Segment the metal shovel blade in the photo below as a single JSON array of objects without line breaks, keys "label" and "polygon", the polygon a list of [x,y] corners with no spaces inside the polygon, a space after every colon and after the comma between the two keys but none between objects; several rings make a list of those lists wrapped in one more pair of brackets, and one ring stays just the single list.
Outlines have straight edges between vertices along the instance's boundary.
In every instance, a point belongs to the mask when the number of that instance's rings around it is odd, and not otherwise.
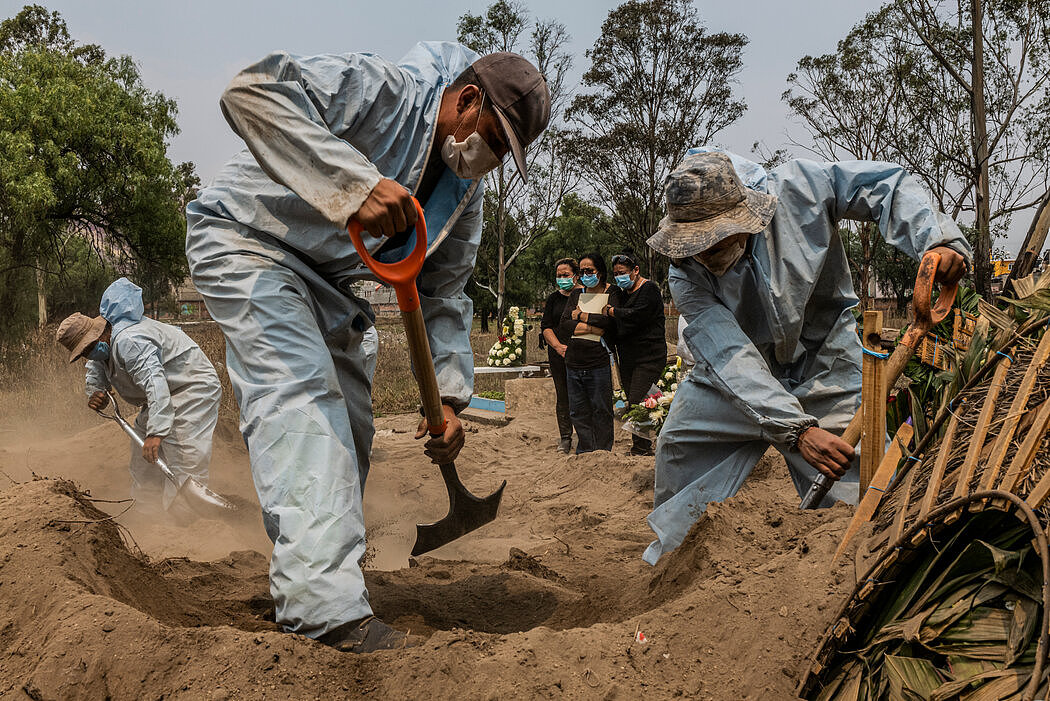
[{"label": "metal shovel blade", "polygon": [[417,524],[417,539],[410,555],[417,556],[436,549],[492,521],[496,518],[506,481],[488,497],[480,498],[469,492],[459,479],[454,463],[439,465],[448,493],[450,505],[447,515],[433,524]]},{"label": "metal shovel blade", "polygon": [[190,478],[184,481],[182,486],[178,491],[178,496],[182,497],[190,508],[200,516],[208,518],[222,518],[236,510],[236,506],[224,497],[205,486],[196,479]]}]

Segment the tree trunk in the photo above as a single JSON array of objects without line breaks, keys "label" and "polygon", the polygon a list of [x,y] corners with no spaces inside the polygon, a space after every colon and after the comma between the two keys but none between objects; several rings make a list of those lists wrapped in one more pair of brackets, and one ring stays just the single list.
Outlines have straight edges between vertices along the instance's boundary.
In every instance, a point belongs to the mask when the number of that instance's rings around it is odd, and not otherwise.
[{"label": "tree trunk", "polygon": [[498,170],[498,182],[496,222],[498,247],[497,272],[497,297],[496,301],[497,325],[504,315],[506,283],[505,245],[506,229],[506,185],[504,177],[504,169],[502,165]]},{"label": "tree trunk", "polygon": [[869,290],[870,285],[872,262],[872,253],[870,229],[871,224],[866,222],[859,225],[858,236],[861,246],[861,254],[860,269],[858,275],[860,288],[857,292],[859,298],[861,312],[871,309]]},{"label": "tree trunk", "polygon": [[974,271],[976,291],[983,296],[988,296],[990,292],[991,266],[990,209],[989,189],[988,148],[983,62],[983,16],[981,0],[972,0],[973,63],[972,68],[972,101],[975,168],[977,178],[975,194],[976,215],[975,226],[977,233],[976,247],[974,253]]},{"label": "tree trunk", "polygon": [[1050,191],[1046,191],[1037,209],[1015,262],[1010,271],[1004,290],[1012,292],[1012,281],[1026,277],[1031,274],[1042,252],[1050,227]]},{"label": "tree trunk", "polygon": [[48,323],[47,305],[44,281],[44,273],[39,264],[39,260],[37,260],[37,267],[35,272],[37,289],[38,315],[38,328],[42,329]]}]

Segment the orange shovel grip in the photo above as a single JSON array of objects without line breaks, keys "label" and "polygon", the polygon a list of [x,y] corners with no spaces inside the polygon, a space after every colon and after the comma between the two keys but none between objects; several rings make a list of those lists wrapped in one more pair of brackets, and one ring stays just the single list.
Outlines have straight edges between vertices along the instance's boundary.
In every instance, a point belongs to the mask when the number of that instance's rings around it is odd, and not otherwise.
[{"label": "orange shovel grip", "polygon": [[927,330],[947,318],[955,302],[959,286],[958,282],[950,286],[941,285],[941,290],[936,302],[932,302],[934,280],[941,258],[939,253],[931,251],[925,254],[920,262],[915,285],[915,293],[913,299],[913,307],[915,315],[915,324]]},{"label": "orange shovel grip", "polygon": [[415,225],[416,239],[414,249],[405,259],[392,263],[383,263],[375,260],[369,253],[362,240],[363,225],[355,219],[351,219],[348,226],[348,232],[354,246],[365,265],[374,273],[379,280],[393,287],[398,301],[399,309],[403,312],[410,312],[420,308],[420,303],[416,281],[425,260],[428,243],[424,213],[418,201],[412,196],[412,201],[416,209],[418,217]]}]

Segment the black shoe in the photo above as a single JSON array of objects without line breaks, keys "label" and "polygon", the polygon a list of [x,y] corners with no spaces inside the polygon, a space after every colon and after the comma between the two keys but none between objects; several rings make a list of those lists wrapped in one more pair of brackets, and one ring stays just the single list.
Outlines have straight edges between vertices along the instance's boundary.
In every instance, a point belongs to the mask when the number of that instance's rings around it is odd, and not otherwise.
[{"label": "black shoe", "polygon": [[654,457],[654,452],[652,448],[646,448],[632,447],[629,451],[629,455],[634,456]]},{"label": "black shoe", "polygon": [[421,637],[408,635],[389,626],[373,615],[362,619],[342,624],[319,637],[318,641],[339,651],[357,653],[368,653],[384,650],[401,649],[418,646],[422,641]]},{"label": "black shoe", "polygon": [[571,444],[572,442],[571,437],[566,438],[562,437],[560,441],[558,450],[563,453],[568,454],[571,452]]}]

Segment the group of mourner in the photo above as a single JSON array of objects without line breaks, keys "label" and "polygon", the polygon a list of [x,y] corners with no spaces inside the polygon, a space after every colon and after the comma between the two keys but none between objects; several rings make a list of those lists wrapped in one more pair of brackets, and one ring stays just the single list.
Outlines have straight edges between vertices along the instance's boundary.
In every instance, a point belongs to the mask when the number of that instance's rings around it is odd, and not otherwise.
[{"label": "group of mourner", "polygon": [[[245,145],[187,207],[186,253],[193,282],[225,337],[227,366],[267,533],[273,542],[269,584],[279,625],[343,651],[368,652],[417,642],[373,616],[360,566],[366,547],[362,500],[374,430],[370,396],[375,356],[374,312],[353,290],[357,281],[373,279],[346,234],[351,219],[364,226],[367,250],[381,262],[405,258],[421,203],[428,237],[427,259],[416,282],[448,427],[425,444],[435,463],[452,461],[465,443],[459,415],[473,390],[472,305],[464,291],[482,238],[484,177],[510,155],[524,181],[526,151],[550,121],[550,97],[544,77],[527,59],[509,52],[480,56],[459,43],[419,43],[397,63],[366,53],[306,56],[275,52],[237,74],[220,99],[222,114]],[[838,438],[859,404],[862,353],[851,311],[857,302],[838,230],[841,219],[875,222],[886,241],[916,260],[931,249],[941,253],[938,282],[956,282],[971,262],[971,250],[955,223],[935,209],[915,178],[895,163],[790,161],[771,170],[718,148],[692,148],[665,182],[667,215],[647,244],[669,262],[669,290],[683,319],[682,339],[696,363],[682,381],[656,444],[636,438],[632,451],[655,454],[655,499],[648,521],[656,537],[643,556],[649,564],[678,546],[707,503],[732,496],[770,445],[782,453],[800,495],[821,472],[838,480],[823,504],[856,497],[856,451]],[[136,508],[165,508],[176,492],[152,462],[163,456],[179,479],[206,482],[221,392],[217,374],[199,347],[181,330],[144,316],[141,288],[122,278],[105,290],[97,317],[72,314],[57,331],[72,360],[84,358],[89,407],[102,409],[111,389],[141,409],[134,423],[146,441],[132,450],[131,471]],[[568,453],[575,429],[578,452],[612,448],[611,351],[629,402],[643,398],[665,364],[663,304],[658,286],[645,279],[634,256],[590,253],[554,263],[557,290],[548,302],[542,325],[557,389],[561,447]]]}]

